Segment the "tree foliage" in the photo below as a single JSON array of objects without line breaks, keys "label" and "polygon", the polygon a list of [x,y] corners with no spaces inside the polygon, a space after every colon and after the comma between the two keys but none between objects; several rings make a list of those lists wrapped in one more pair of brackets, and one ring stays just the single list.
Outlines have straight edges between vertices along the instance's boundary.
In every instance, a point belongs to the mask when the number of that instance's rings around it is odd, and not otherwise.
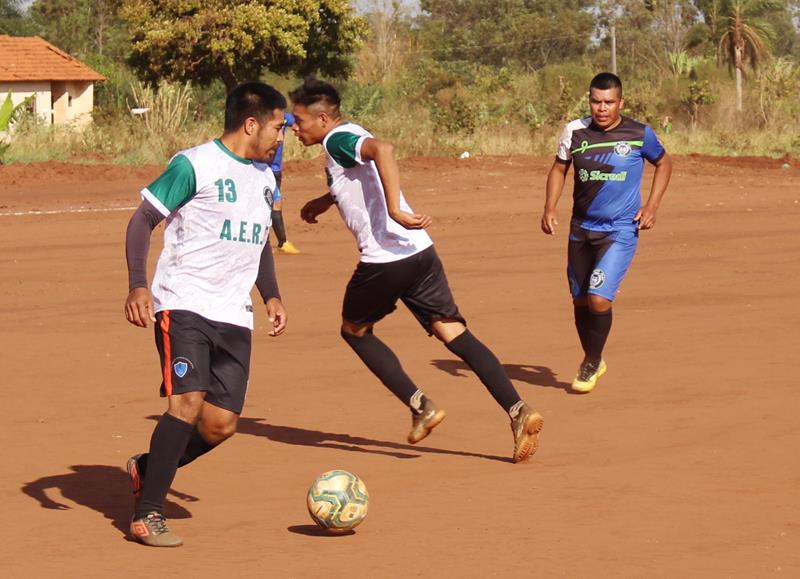
[{"label": "tree foliage", "polygon": [[265,68],[278,73],[293,71],[302,74],[318,71],[330,76],[345,76],[350,70],[352,53],[359,47],[366,30],[366,22],[354,14],[348,0],[123,0],[121,15],[128,24],[132,35],[130,63],[146,80],[191,81],[198,85],[206,85],[215,79],[221,79],[229,90],[242,81],[258,78]]},{"label": "tree foliage", "polygon": [[771,24],[765,17],[769,14],[781,9],[783,3],[778,0],[722,0],[720,14],[723,23],[717,27],[721,34],[718,46],[718,58],[720,63],[726,63],[735,72],[736,84],[736,111],[742,111],[742,82],[746,69],[755,70],[770,54],[770,43],[774,37],[774,29]]},{"label": "tree foliage", "polygon": [[14,36],[22,36],[32,34],[32,28],[30,20],[25,16],[23,8],[23,2],[20,0],[0,0],[0,34],[6,34]]},{"label": "tree foliage", "polygon": [[31,5],[30,14],[36,33],[63,50],[84,59],[93,54],[115,58],[123,58],[127,47],[125,27],[118,15],[122,0],[37,0]]},{"label": "tree foliage", "polygon": [[425,13],[422,23],[423,41],[439,60],[464,61],[495,66],[515,65],[533,70],[555,61],[579,57],[587,50],[593,27],[593,16],[585,10],[590,4],[589,0],[507,0],[488,2],[481,0],[421,0],[421,7]]}]

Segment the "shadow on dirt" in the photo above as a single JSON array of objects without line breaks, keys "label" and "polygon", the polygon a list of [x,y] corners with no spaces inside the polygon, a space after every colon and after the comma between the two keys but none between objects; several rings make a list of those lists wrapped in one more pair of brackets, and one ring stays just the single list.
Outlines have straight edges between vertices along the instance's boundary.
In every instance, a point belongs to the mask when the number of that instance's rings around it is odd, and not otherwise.
[{"label": "shadow on dirt", "polygon": [[[75,507],[67,503],[73,503],[97,511],[110,520],[112,525],[127,537],[128,529],[133,508],[133,499],[130,480],[126,472],[122,468],[106,465],[72,465],[69,473],[47,476],[25,484],[21,488],[22,492],[39,502],[42,508],[54,510],[70,510]],[[165,514],[167,518],[180,519],[191,518],[191,513],[182,506],[168,499],[165,506]],[[198,501],[196,497],[170,490],[170,494],[186,501]],[[57,490],[60,496],[52,497],[46,492],[52,489]],[[58,502],[61,497],[67,502]]]},{"label": "shadow on dirt", "polygon": [[317,537],[325,537],[329,538],[349,536],[354,535],[356,531],[350,530],[338,533],[332,533],[316,525],[310,525],[294,525],[287,528],[289,532],[302,535]]},{"label": "shadow on dirt", "polygon": [[[536,386],[561,389],[572,395],[570,383],[559,381],[549,367],[525,364],[501,364],[510,379]],[[437,359],[431,361],[431,365],[453,376],[464,377],[474,376],[474,373],[464,361],[448,359]]]},{"label": "shadow on dirt", "polygon": [[[289,444],[319,447],[358,452],[381,454],[402,459],[419,458],[419,453],[442,454],[457,456],[471,457],[504,462],[512,462],[510,457],[505,457],[461,451],[443,449],[384,441],[344,434],[330,433],[287,426],[279,426],[266,423],[263,418],[252,418],[244,417],[239,420],[238,433],[264,437],[272,441]],[[364,447],[379,447],[377,449]]]}]

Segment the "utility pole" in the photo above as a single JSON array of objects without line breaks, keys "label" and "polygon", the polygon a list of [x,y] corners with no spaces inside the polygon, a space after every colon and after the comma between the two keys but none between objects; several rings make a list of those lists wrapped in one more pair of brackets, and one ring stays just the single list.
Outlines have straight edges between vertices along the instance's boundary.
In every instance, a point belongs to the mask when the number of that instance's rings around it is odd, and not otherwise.
[{"label": "utility pole", "polygon": [[610,28],[611,44],[611,72],[616,75],[617,73],[616,43],[615,24],[612,24]]}]

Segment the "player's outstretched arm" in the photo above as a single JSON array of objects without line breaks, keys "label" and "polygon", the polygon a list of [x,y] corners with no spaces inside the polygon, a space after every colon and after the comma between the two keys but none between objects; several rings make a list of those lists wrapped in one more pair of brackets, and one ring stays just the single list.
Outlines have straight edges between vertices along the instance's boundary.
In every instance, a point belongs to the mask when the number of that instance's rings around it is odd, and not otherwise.
[{"label": "player's outstretched arm", "polygon": [[549,235],[553,235],[558,224],[557,203],[562,193],[565,182],[569,164],[555,161],[549,171],[546,186],[546,196],[545,205],[541,221],[541,228],[544,233]]},{"label": "player's outstretched arm", "polygon": [[433,222],[428,215],[417,213],[410,213],[400,209],[400,188],[399,167],[394,156],[394,148],[391,143],[372,138],[368,138],[362,143],[360,153],[362,159],[374,161],[383,187],[389,216],[395,221],[407,229],[425,229]]},{"label": "player's outstretched arm", "polygon": [[126,256],[129,279],[129,294],[125,302],[124,310],[127,321],[139,327],[147,327],[150,322],[156,322],[152,296],[147,284],[146,272],[151,232],[165,218],[154,206],[147,201],[143,201],[131,218],[129,222],[126,234]]},{"label": "player's outstretched arm", "polygon": [[311,200],[302,207],[300,213],[301,219],[309,224],[317,223],[316,217],[328,210],[335,202],[332,195],[328,192],[326,194]]},{"label": "player's outstretched arm", "polygon": [[638,211],[634,219],[638,224],[638,229],[645,230],[653,228],[656,222],[656,214],[669,183],[672,172],[672,161],[668,154],[665,153],[655,164],[655,170],[650,194],[646,203]]}]

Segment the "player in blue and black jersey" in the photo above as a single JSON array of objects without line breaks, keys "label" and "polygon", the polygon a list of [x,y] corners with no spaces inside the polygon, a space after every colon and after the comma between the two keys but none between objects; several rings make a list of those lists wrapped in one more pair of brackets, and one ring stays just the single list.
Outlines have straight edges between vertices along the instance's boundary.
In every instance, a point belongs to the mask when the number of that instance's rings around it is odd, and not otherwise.
[{"label": "player in blue and black jersey", "polygon": [[[299,254],[300,252],[294,244],[287,239],[282,210],[283,206],[282,183],[282,173],[284,141],[281,141],[270,164],[270,168],[275,176],[277,186],[273,194],[272,210],[271,211],[272,229],[275,234],[278,250],[283,253],[292,254]],[[285,123],[283,128],[284,134],[288,127],[294,126],[295,121],[293,116],[289,111],[284,112]]]},{"label": "player in blue and black jersey", "polygon": [[[612,304],[635,253],[640,230],[651,229],[655,224],[657,211],[670,179],[673,164],[651,127],[619,114],[623,105],[622,84],[616,74],[600,73],[590,83],[589,97],[591,117],[574,120],[566,125],[560,137],[556,157],[547,179],[545,206],[541,221],[541,229],[552,236],[558,223],[556,206],[563,189],[570,165],[574,165],[574,199],[569,238],[567,273],[574,305],[575,323],[585,355],[571,388],[578,392],[590,392],[607,369],[602,353],[612,325]],[[648,201],[642,206],[640,189],[645,159],[656,167]]]}]

